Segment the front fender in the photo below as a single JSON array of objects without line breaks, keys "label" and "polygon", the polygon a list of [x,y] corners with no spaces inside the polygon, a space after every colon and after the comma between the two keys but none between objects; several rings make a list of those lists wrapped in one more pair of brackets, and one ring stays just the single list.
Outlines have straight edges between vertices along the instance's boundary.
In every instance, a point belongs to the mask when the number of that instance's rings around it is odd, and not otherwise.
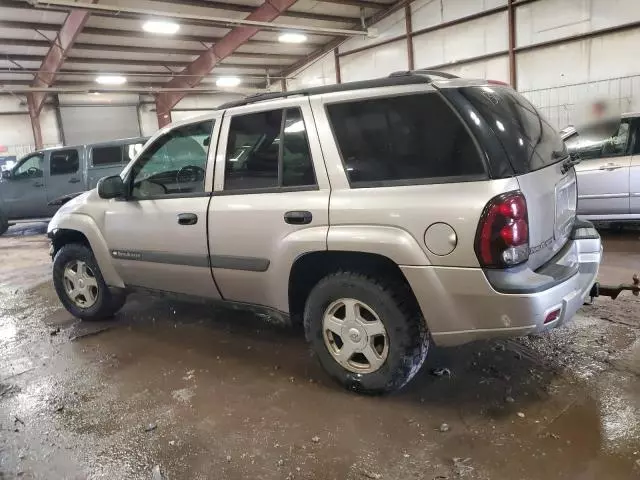
[{"label": "front fender", "polygon": [[48,233],[51,238],[55,239],[56,236],[66,231],[74,231],[83,234],[88,240],[101,272],[106,284],[112,287],[124,288],[125,286],[123,281],[115,269],[111,260],[110,252],[106,242],[100,230],[94,220],[90,216],[79,213],[66,213],[62,215],[56,215],[51,221],[48,228]]}]

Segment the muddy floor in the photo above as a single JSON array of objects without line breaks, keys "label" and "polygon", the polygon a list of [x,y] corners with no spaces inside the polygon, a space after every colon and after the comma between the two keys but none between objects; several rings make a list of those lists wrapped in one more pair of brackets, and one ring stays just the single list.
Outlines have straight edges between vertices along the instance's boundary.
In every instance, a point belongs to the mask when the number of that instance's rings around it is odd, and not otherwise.
[{"label": "muddy floor", "polygon": [[[62,309],[51,286],[44,226],[13,227],[7,235],[0,238],[0,478],[47,479],[429,479],[640,479],[640,299],[627,295],[615,302],[599,299],[584,308],[571,324],[545,335],[504,342],[483,342],[452,349],[432,349],[424,369],[408,388],[393,396],[365,398],[343,391],[326,377],[309,353],[300,331],[269,324],[247,312],[132,295],[114,323],[80,324]],[[640,271],[640,232],[604,232],[606,253],[601,279],[610,282],[626,281],[634,271]]]}]

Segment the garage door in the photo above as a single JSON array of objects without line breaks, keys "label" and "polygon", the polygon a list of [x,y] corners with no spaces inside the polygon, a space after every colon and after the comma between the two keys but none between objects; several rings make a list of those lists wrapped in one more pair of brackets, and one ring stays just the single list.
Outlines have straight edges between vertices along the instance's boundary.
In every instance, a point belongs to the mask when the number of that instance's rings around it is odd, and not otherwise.
[{"label": "garage door", "polygon": [[138,119],[137,107],[133,105],[95,106],[77,106],[61,106],[60,110],[66,145],[74,145],[121,139],[119,138],[137,137],[141,135]]}]

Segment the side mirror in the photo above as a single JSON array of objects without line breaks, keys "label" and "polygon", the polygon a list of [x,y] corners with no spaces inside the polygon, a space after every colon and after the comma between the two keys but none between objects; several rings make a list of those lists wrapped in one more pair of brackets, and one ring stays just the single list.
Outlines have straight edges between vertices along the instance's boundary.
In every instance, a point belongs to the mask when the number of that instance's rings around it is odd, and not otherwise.
[{"label": "side mirror", "polygon": [[11,170],[3,170],[2,173],[2,178],[8,180],[12,178],[12,174]]},{"label": "side mirror", "polygon": [[98,194],[100,198],[105,199],[120,198],[125,196],[125,187],[121,177],[117,175],[113,176],[105,177],[99,180],[97,187]]}]

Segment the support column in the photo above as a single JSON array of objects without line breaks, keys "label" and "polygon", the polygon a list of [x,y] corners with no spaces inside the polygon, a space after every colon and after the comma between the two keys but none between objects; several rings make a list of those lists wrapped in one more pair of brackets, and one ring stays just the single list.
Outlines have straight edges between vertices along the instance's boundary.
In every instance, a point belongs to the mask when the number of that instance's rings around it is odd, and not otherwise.
[{"label": "support column", "polygon": [[414,49],[412,31],[412,18],[411,5],[407,4],[405,7],[406,38],[407,43],[408,63],[408,70],[414,70],[415,68]]},{"label": "support column", "polygon": [[515,50],[516,46],[516,37],[515,14],[514,0],[508,0],[508,37],[509,67],[510,83],[513,88],[517,90],[517,73],[516,54]]},{"label": "support column", "polygon": [[335,47],[334,52],[335,71],[336,79],[336,83],[341,85],[342,81],[341,74],[340,62],[339,49]]},{"label": "support column", "polygon": [[37,106],[37,101],[34,97],[33,93],[28,93],[27,98],[29,113],[36,150],[39,150],[43,148],[43,141],[42,137],[40,121],[39,112]]}]

